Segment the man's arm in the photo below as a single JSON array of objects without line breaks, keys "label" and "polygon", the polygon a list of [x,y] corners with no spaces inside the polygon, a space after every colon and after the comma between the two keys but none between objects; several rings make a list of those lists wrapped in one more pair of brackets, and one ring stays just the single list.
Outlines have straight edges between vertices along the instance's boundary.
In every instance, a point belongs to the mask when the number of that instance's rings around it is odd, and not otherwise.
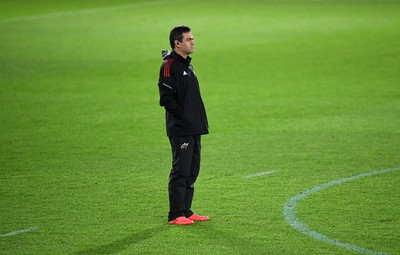
[{"label": "man's arm", "polygon": [[180,119],[181,117],[179,106],[173,96],[177,93],[177,82],[172,75],[171,64],[173,61],[173,59],[170,59],[165,62],[161,68],[160,73],[160,77],[158,85],[159,89],[160,97],[160,106],[162,106],[176,118]]}]

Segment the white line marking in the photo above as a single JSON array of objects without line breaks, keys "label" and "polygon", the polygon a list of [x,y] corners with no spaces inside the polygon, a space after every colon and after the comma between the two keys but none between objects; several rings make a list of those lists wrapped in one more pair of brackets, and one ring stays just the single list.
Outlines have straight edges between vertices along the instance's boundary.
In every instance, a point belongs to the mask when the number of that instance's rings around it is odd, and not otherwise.
[{"label": "white line marking", "polygon": [[0,234],[0,237],[4,237],[11,236],[23,233],[32,231],[36,230],[36,227],[29,227],[29,228],[18,230],[10,232],[4,234]]},{"label": "white line marking", "polygon": [[[21,16],[0,20],[0,23],[6,23],[24,21],[29,21],[42,19],[49,18],[54,18],[68,16],[72,16],[84,14],[91,14],[101,12],[113,11],[125,9],[151,6],[155,5],[166,4],[166,1],[155,1],[151,2],[142,2],[130,4],[117,5],[86,9],[66,11],[58,12],[54,12],[41,14],[25,16]],[[175,0],[174,2],[181,2],[187,0]],[[171,1],[167,2],[170,6]]]},{"label": "white line marking", "polygon": [[310,236],[317,240],[325,242],[333,245],[360,252],[377,255],[388,255],[388,253],[379,252],[371,250],[354,245],[346,243],[341,242],[337,240],[330,238],[310,228],[299,219],[296,215],[296,208],[299,202],[300,202],[308,196],[326,188],[336,185],[342,184],[342,183],[353,180],[378,174],[396,171],[400,170],[400,166],[396,168],[387,169],[381,170],[377,170],[372,172],[359,174],[354,176],[332,181],[312,188],[307,190],[292,197],[285,203],[283,210],[283,214],[286,221],[294,228],[305,234]]},{"label": "white line marking", "polygon": [[263,172],[251,174],[243,177],[244,178],[249,178],[258,177],[264,175],[266,175],[271,174],[276,172],[274,171],[266,171],[268,172]]}]

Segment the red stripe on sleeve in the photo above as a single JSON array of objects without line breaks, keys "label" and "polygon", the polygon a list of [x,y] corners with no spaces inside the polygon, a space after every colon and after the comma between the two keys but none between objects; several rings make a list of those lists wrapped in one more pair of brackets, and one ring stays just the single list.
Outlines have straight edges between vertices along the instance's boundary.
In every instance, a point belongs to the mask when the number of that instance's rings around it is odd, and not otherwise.
[{"label": "red stripe on sleeve", "polygon": [[167,60],[164,65],[164,71],[163,69],[164,73],[164,77],[166,77],[166,73],[167,71],[169,60]]},{"label": "red stripe on sleeve", "polygon": [[170,77],[170,66],[174,59],[173,58],[169,58],[165,64],[164,67],[164,77]]}]

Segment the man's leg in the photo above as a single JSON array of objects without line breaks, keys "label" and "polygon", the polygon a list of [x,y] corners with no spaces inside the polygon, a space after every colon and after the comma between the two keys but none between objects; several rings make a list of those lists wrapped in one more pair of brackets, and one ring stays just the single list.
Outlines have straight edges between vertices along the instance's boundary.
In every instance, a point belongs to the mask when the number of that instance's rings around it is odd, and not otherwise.
[{"label": "man's leg", "polygon": [[185,199],[187,187],[187,181],[191,173],[192,157],[194,144],[193,137],[189,136],[190,137],[170,137],[170,141],[171,145],[173,158],[172,163],[172,167],[170,175],[168,188],[169,194],[170,211],[168,217],[169,221],[173,220],[178,217],[184,216],[184,212],[186,208],[185,203]]},{"label": "man's leg", "polygon": [[192,160],[190,170],[190,175],[186,183],[185,205],[185,216],[188,217],[192,215],[193,213],[191,210],[192,202],[194,194],[194,184],[199,174],[200,167],[201,149],[201,135],[197,135],[192,137],[194,142],[193,147]]}]

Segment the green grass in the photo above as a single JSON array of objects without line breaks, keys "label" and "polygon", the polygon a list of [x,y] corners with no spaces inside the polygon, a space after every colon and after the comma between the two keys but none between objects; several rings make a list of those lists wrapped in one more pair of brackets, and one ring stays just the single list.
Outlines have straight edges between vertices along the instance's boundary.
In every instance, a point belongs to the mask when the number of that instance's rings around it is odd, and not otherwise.
[{"label": "green grass", "polygon": [[[400,4],[396,1],[181,1],[168,3],[161,1],[73,1],[1,1],[0,9],[0,234],[35,226],[35,231],[0,238],[0,250],[6,254],[354,254],[360,253],[321,242],[294,229],[284,220],[283,207],[288,199],[314,186],[366,172],[400,167],[400,47]],[[210,135],[203,137],[202,169],[198,180],[193,210],[211,215],[212,220],[187,227],[168,226],[166,222],[168,209],[167,186],[171,158],[168,140],[165,135],[164,112],[158,105],[157,79],[161,60],[160,50],[168,48],[168,32],[176,24],[188,24],[193,30],[196,46],[193,61],[200,83],[210,123]],[[379,252],[400,254],[399,170],[347,182],[323,190],[306,198],[297,206],[297,215],[309,227],[333,239]],[[246,179],[246,175],[273,170],[273,174]]]}]

